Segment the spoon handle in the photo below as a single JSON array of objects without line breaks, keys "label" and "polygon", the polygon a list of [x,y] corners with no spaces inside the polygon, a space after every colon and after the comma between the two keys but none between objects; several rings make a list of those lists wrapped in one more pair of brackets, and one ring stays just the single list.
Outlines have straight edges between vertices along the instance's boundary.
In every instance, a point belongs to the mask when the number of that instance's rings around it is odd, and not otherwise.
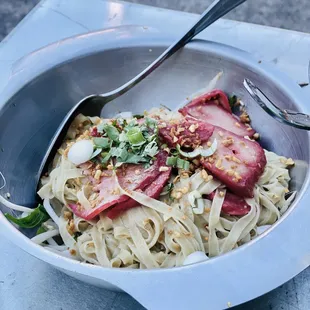
[{"label": "spoon handle", "polygon": [[186,44],[193,38],[207,27],[226,14],[239,5],[247,0],[215,0],[206,10],[195,24],[178,40],[169,47],[152,63],[145,69],[131,80],[126,83],[120,87],[108,93],[102,94],[106,97],[107,96],[111,97],[108,99],[112,100],[120,96],[125,93],[130,89],[141,81],[151,73],[165,61]]}]

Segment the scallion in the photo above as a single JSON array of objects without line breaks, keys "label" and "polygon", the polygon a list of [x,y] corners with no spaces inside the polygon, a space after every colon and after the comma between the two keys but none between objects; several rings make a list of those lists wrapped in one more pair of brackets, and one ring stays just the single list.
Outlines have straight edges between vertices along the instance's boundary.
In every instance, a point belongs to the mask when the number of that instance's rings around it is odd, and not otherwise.
[{"label": "scallion", "polygon": [[176,164],[177,168],[183,169],[185,170],[189,170],[190,163],[189,162],[189,161],[184,160],[180,158],[177,158],[177,162]]},{"label": "scallion", "polygon": [[139,146],[143,145],[146,141],[139,127],[134,127],[130,129],[129,130],[126,135],[131,145],[135,146]]},{"label": "scallion", "polygon": [[166,165],[168,166],[172,166],[172,167],[176,166],[178,157],[177,157],[171,156],[173,157],[168,157],[166,161]]},{"label": "scallion", "polygon": [[25,217],[21,218],[16,218],[10,214],[6,213],[5,216],[8,220],[14,223],[23,228],[33,228],[39,226],[50,218],[43,206],[44,205],[39,204],[37,208],[35,210]]}]

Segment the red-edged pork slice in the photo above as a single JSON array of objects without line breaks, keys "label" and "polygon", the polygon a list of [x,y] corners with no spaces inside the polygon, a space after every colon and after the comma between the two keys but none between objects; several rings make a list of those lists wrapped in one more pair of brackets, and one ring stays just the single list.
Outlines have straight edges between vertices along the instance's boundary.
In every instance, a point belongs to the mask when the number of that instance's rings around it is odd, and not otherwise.
[{"label": "red-edged pork slice", "polygon": [[[222,207],[221,212],[228,215],[237,216],[243,216],[249,213],[249,212],[251,208],[246,202],[244,199],[233,194],[228,192],[226,192],[225,198]],[[213,192],[207,197],[212,201],[215,195],[215,192]]]},{"label": "red-edged pork slice", "polygon": [[203,166],[208,170],[218,179],[223,183],[234,193],[242,197],[253,197],[253,192],[254,186],[263,172],[266,164],[266,159],[263,148],[256,142],[246,139],[223,129],[215,126],[211,141],[217,140],[217,150],[212,156],[201,159]]},{"label": "red-edged pork slice", "polygon": [[[171,168],[169,166],[169,170],[163,172],[157,177],[155,181],[144,189],[143,193],[148,196],[152,198],[157,199],[159,196],[170,177],[171,172]],[[115,206],[109,209],[106,214],[109,218],[113,219],[117,217],[127,210],[137,206],[139,205],[139,203],[132,199],[130,199],[124,202],[120,203],[119,203]]]},{"label": "red-edged pork slice", "polygon": [[[222,128],[232,132],[240,136],[247,136],[251,137],[255,134],[254,130],[241,122],[240,121],[237,116],[233,115],[230,109],[231,108],[227,109],[226,104],[221,103],[222,101],[217,98],[213,93],[220,92],[218,91],[214,91],[201,96],[197,98],[192,101],[186,106],[179,110],[184,116],[188,115],[200,120],[204,121],[208,123]],[[227,99],[226,95],[221,92],[221,99],[224,95]]]},{"label": "red-edged pork slice", "polygon": [[222,91],[218,89],[216,89],[204,94],[199,96],[193,99],[187,106],[192,105],[196,105],[197,103],[201,104],[202,103],[215,103],[220,106],[224,109],[230,113],[232,113],[228,98],[226,94]]},{"label": "red-edged pork slice", "polygon": [[190,118],[187,118],[171,123],[165,123],[163,122],[159,124],[159,134],[162,139],[167,143],[169,147],[174,147],[178,144],[185,147],[195,148],[197,146],[209,141],[209,139],[213,133],[214,126],[204,122]]},{"label": "red-edged pork slice", "polygon": [[[98,193],[99,195],[97,199],[98,203],[94,208],[86,208],[85,206],[74,204],[69,205],[69,206],[75,214],[87,220],[92,219],[100,213],[113,205],[123,202],[129,199],[129,197],[125,195],[120,195],[115,176],[113,176],[113,172],[109,170],[105,170],[99,184],[93,187],[93,191]],[[143,190],[155,180],[160,174],[159,167],[166,167],[167,152],[161,151],[157,154],[156,159],[151,167],[146,170],[142,164],[125,164],[116,170],[116,174],[119,183],[122,188],[130,190]]]}]

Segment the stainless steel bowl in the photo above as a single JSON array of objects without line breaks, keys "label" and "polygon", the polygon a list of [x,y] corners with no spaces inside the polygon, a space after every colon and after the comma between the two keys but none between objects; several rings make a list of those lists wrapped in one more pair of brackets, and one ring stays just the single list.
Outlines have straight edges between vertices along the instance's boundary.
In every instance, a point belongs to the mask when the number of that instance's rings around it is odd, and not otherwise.
[{"label": "stainless steel bowl", "polygon": [[[246,103],[256,130],[261,133],[263,146],[280,154],[296,159],[296,166],[292,172],[292,185],[299,193],[293,205],[281,220],[257,239],[238,249],[209,261],[183,267],[163,270],[129,270],[109,269],[78,262],[52,253],[32,243],[27,232],[18,230],[8,222],[0,211],[0,232],[27,252],[45,261],[66,273],[85,282],[108,288],[126,291],[149,309],[224,309],[229,303],[236,305],[252,299],[273,289],[291,278],[310,265],[310,209],[307,202],[309,198],[309,136],[307,132],[282,125],[274,120],[254,103],[241,84],[246,76],[267,94],[270,99],[281,107],[308,113],[307,101],[298,85],[272,67],[260,63],[243,51],[215,43],[195,40],[131,91],[103,109],[104,116],[111,116],[119,111],[140,112],[151,107],[161,104],[174,108],[186,99],[188,95],[204,87],[213,76],[221,70],[224,74],[217,87],[229,93],[234,93]],[[86,95],[108,91],[117,87],[138,73],[167,47],[176,38],[163,36],[154,29],[137,26],[126,26],[83,35],[59,42],[37,51],[22,59],[14,65],[10,79],[1,96],[0,111],[0,170],[6,176],[7,186],[1,193],[11,192],[11,201],[28,206],[35,201],[35,186],[36,174],[50,139],[63,118],[73,105]],[[9,212],[2,205],[1,212]]]}]

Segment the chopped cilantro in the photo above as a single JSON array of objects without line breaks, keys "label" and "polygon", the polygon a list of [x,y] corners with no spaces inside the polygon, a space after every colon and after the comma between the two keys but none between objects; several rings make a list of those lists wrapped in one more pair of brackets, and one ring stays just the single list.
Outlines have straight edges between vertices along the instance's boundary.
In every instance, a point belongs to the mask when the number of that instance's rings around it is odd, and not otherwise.
[{"label": "chopped cilantro", "polygon": [[237,101],[237,96],[233,95],[234,96],[230,96],[229,99],[228,97],[230,106],[232,109],[235,105]]},{"label": "chopped cilantro", "polygon": [[102,133],[102,137],[97,137],[93,139],[94,144],[97,149],[103,150],[100,155],[102,165],[103,164],[107,164],[112,157],[116,160],[115,164],[129,163],[136,164],[140,163],[151,164],[152,160],[159,150],[158,143],[158,129],[156,120],[149,118],[145,118],[145,122],[139,124],[135,118],[128,122],[120,118],[115,120],[114,120],[109,124],[99,124],[97,127],[98,132]]},{"label": "chopped cilantro", "polygon": [[134,118],[139,119],[145,118],[144,117],[144,115],[137,114],[133,116]]},{"label": "chopped cilantro", "polygon": [[93,141],[95,145],[96,148],[100,148],[105,149],[110,148],[110,140],[107,138],[99,137],[98,139],[97,137],[93,139]]},{"label": "chopped cilantro", "polygon": [[112,126],[114,125],[105,124],[103,127],[104,130],[109,138],[113,141],[119,141],[119,132],[116,127]]}]

